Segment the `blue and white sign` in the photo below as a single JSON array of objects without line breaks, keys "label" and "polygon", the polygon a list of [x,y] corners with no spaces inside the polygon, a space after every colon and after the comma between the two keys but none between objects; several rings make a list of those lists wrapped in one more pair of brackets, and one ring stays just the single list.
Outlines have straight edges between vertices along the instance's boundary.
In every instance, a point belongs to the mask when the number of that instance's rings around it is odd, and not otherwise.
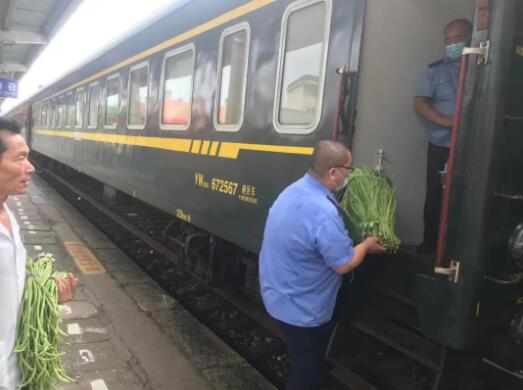
[{"label": "blue and white sign", "polygon": [[9,98],[17,98],[18,96],[18,81],[16,80],[5,78],[1,78],[0,76],[0,97]]}]

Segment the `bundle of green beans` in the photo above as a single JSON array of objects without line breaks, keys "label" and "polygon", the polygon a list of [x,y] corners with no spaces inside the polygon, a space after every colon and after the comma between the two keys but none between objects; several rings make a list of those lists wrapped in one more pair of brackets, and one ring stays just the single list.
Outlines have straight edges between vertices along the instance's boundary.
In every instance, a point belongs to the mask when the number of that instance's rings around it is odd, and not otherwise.
[{"label": "bundle of green beans", "polygon": [[55,389],[56,382],[61,381],[70,383],[75,381],[66,374],[62,364],[59,348],[62,337],[66,335],[60,328],[60,313],[58,303],[58,288],[55,278],[68,276],[53,271],[54,258],[52,254],[42,253],[35,260],[28,258],[26,264],[26,284],[20,310],[17,327],[17,335],[15,349],[18,359],[21,375],[19,387],[31,390],[48,390]]},{"label": "bundle of green beans", "polygon": [[395,191],[390,181],[387,177],[369,169],[356,169],[349,175],[349,181],[341,201],[341,205],[347,216],[348,226],[351,236],[355,241],[360,242],[370,236],[376,236],[380,238],[382,246],[386,248],[389,252],[394,252],[398,250],[400,241],[395,234],[395,220],[396,204]]}]

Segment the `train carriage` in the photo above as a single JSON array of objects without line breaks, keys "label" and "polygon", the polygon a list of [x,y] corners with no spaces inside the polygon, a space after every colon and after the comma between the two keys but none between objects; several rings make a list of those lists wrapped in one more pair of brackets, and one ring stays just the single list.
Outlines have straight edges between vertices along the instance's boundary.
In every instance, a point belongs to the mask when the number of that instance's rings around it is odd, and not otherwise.
[{"label": "train carriage", "polygon": [[[406,327],[441,347],[443,362],[449,351],[479,350],[481,356],[516,380],[523,380],[523,261],[520,247],[523,235],[514,230],[523,220],[523,181],[520,173],[523,163],[519,150],[522,143],[523,4],[516,0],[438,0],[381,2],[377,0],[194,0],[177,2],[173,8],[31,98],[30,146],[36,153],[92,177],[106,185],[152,205],[216,238],[232,243],[240,252],[258,253],[268,209],[283,188],[306,172],[314,144],[323,139],[338,139],[353,150],[355,165],[376,167],[393,179],[398,201],[397,232],[404,245],[398,254],[380,272],[394,291],[400,284],[408,286],[408,299],[400,299],[416,319]],[[452,278],[436,274],[432,262],[417,258],[409,248],[421,241],[427,135],[427,125],[415,113],[411,103],[424,67],[442,56],[442,26],[458,16],[475,20],[473,47],[484,47],[480,61],[473,55],[468,66],[463,109],[451,195],[445,262],[436,269]],[[423,363],[435,369],[434,388],[446,388],[447,367]],[[337,337],[352,337],[340,331]]]}]

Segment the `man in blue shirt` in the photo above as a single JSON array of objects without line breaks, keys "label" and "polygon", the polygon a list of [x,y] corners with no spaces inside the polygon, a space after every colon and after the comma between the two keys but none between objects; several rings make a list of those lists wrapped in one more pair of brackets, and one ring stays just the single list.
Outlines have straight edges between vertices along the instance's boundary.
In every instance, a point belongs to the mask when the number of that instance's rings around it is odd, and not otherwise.
[{"label": "man in blue shirt", "polygon": [[470,21],[463,19],[458,19],[449,23],[444,30],[444,38],[446,46],[446,55],[445,59],[430,64],[423,75],[415,101],[415,109],[421,116],[431,122],[430,128],[427,165],[426,194],[424,212],[424,241],[417,249],[419,254],[432,253],[435,249],[437,240],[442,197],[442,186],[439,172],[443,171],[449,154],[453,118],[455,110],[460,68],[460,61],[464,47],[470,43],[473,27]]},{"label": "man in blue shirt", "polygon": [[271,208],[266,222],[259,266],[261,292],[264,304],[270,315],[278,321],[285,335],[291,367],[288,390],[318,390],[325,363],[325,355],[334,324],[332,318],[336,299],[343,275],[360,265],[367,253],[383,253],[384,249],[380,246],[376,237],[368,238],[355,247],[344,225],[342,213],[333,194],[345,186],[351,167],[352,158],[349,150],[341,143],[330,141],[322,141],[314,149],[312,167],[305,176],[287,187],[278,197]]}]

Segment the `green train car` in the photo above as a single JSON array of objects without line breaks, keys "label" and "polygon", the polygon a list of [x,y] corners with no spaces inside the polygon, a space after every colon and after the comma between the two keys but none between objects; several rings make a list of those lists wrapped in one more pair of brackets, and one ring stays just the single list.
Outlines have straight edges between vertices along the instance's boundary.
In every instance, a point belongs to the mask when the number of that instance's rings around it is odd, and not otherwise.
[{"label": "green train car", "polygon": [[[196,245],[208,246],[209,241],[227,243],[228,254],[213,273],[217,285],[248,284],[254,273],[268,209],[283,188],[304,174],[309,164],[313,146],[321,139],[339,139],[353,151],[355,166],[377,167],[390,177],[396,188],[398,204],[397,232],[404,245],[392,258],[370,259],[348,290],[350,301],[358,303],[336,333],[330,355],[336,365],[366,380],[374,388],[408,389],[402,385],[389,385],[413,369],[419,388],[454,389],[465,369],[462,363],[477,359],[523,389],[523,50],[523,2],[516,0],[295,0],[179,0],[171,9],[38,93],[12,112],[27,111],[30,144],[34,152],[94,178],[107,186],[137,198],[180,219],[180,229],[202,232]],[[452,175],[447,243],[442,262],[436,268],[433,259],[419,258],[411,249],[421,242],[428,125],[414,111],[413,98],[424,67],[443,57],[443,27],[454,18],[467,18],[475,23],[472,47],[484,49],[469,57],[455,165]],[[391,363],[387,359],[399,352],[406,357]],[[376,339],[364,344],[361,334]],[[224,246],[212,245],[214,251],[225,251]]]}]

